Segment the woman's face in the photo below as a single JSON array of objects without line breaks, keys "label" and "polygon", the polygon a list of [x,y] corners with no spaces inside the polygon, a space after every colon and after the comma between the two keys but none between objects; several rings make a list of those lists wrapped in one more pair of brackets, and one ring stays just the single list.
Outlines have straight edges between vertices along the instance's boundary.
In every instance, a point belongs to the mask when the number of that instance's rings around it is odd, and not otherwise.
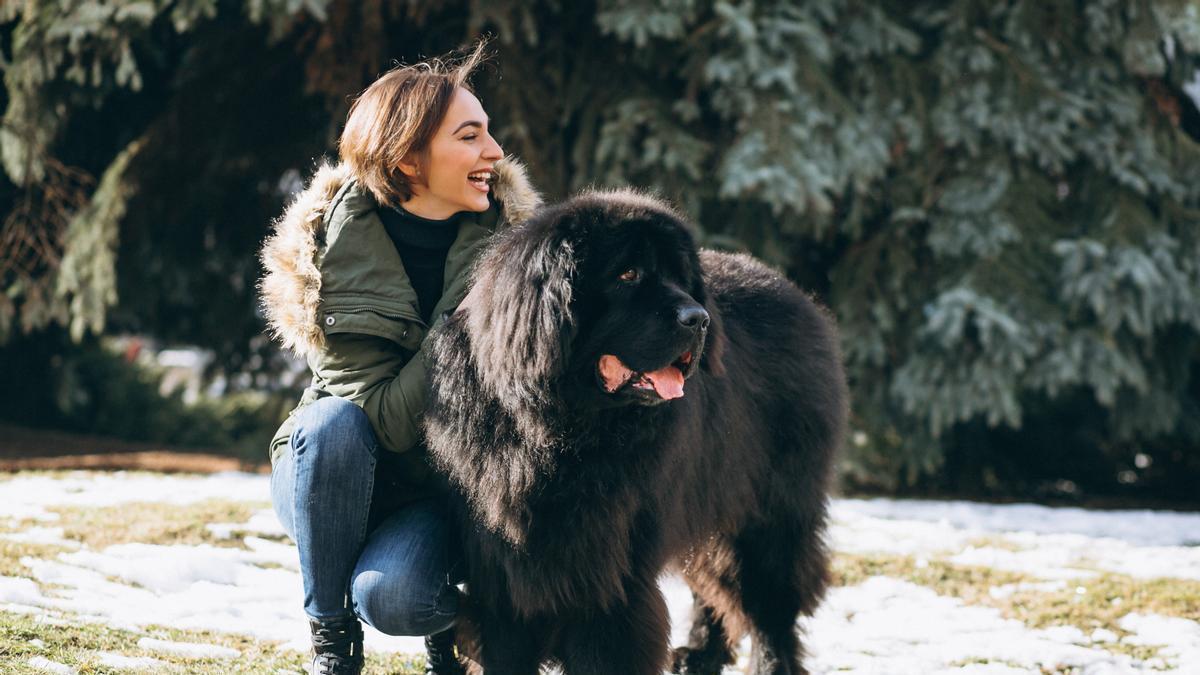
[{"label": "woman's face", "polygon": [[400,168],[413,179],[413,196],[401,205],[408,211],[424,218],[444,219],[462,211],[482,212],[489,208],[488,196],[493,164],[503,157],[502,149],[488,132],[488,118],[479,100],[467,90],[458,88],[443,120],[430,142],[426,161],[417,176],[417,166],[404,163]]}]

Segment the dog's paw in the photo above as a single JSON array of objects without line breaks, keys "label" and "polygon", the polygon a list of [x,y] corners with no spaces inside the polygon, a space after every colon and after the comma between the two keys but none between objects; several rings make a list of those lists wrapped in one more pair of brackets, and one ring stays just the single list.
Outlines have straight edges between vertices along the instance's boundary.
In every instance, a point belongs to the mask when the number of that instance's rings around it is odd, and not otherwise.
[{"label": "dog's paw", "polygon": [[671,673],[681,675],[721,675],[724,666],[730,662],[726,654],[717,654],[710,650],[698,650],[687,647],[677,647],[672,652]]}]

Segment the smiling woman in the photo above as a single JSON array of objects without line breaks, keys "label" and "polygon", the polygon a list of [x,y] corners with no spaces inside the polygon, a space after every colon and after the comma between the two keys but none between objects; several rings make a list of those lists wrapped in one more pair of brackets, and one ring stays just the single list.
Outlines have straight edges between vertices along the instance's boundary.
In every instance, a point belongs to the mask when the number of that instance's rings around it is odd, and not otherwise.
[{"label": "smiling woman", "polygon": [[306,358],[313,373],[312,385],[272,441],[272,503],[299,550],[304,588],[304,607],[313,630],[313,673],[360,673],[363,667],[361,619],[388,635],[428,635],[428,672],[446,675],[463,672],[452,650],[459,598],[449,574],[457,561],[440,486],[430,472],[419,429],[426,398],[424,336],[464,297],[470,265],[493,231],[524,219],[540,201],[518,164],[505,158],[489,130],[489,118],[466,80],[483,58],[483,43],[461,60],[438,59],[389,71],[364,91],[354,103],[339,143],[341,164],[322,167],[277,223],[263,250],[262,303],[271,328],[284,345]]}]

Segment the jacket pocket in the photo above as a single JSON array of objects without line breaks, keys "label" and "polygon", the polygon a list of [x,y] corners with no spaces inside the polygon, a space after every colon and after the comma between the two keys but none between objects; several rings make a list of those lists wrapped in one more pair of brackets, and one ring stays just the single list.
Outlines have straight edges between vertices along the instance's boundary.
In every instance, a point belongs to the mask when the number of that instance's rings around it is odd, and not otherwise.
[{"label": "jacket pocket", "polygon": [[404,349],[414,352],[418,349],[425,335],[425,329],[421,322],[404,316],[395,315],[368,308],[336,308],[323,311],[321,320],[325,335],[340,333],[353,333],[371,335],[391,340]]}]

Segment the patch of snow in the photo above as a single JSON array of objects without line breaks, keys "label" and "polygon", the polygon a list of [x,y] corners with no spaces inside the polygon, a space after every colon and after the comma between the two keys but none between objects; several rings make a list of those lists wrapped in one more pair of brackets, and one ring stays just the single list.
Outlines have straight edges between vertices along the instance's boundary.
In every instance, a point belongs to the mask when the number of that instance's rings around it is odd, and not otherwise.
[{"label": "patch of snow", "polygon": [[[294,569],[264,569],[258,565],[281,558],[280,544],[258,539],[259,551],[203,546],[164,546],[132,544],[110,546],[102,552],[86,551],[62,554],[55,560],[24,559],[37,581],[56,585],[53,594],[41,592],[32,580],[0,577],[0,598],[32,607],[79,614],[77,620],[118,626],[135,631],[150,625],[227,632],[284,642],[286,647],[299,651],[309,650],[309,630],[302,608],[302,586],[298,572]],[[423,653],[423,638],[386,636],[366,626],[368,651]]]},{"label": "patch of snow", "polygon": [[132,657],[113,652],[96,652],[96,658],[99,663],[110,668],[125,670],[162,670],[168,668],[168,664],[158,659],[143,656]]},{"label": "patch of snow", "polygon": [[1191,513],[1151,510],[1088,510],[1072,507],[1051,507],[1029,504],[989,504],[961,501],[861,499],[840,499],[834,501],[833,510],[835,517],[851,514],[887,519],[934,523],[977,532],[1031,532],[1041,534],[1078,534],[1090,537],[1116,539],[1137,545],[1150,546],[1200,546],[1200,513]]},{"label": "patch of snow", "polygon": [[215,547],[209,545],[189,546],[168,546],[149,544],[131,543],[107,547],[103,552],[83,551],[60,555],[58,559],[70,566],[89,570],[160,592],[172,593],[182,591],[200,584],[253,587],[272,583],[277,571],[259,568],[253,564],[261,557],[238,549]]},{"label": "patch of snow", "polygon": [[1079,557],[1073,549],[1068,547],[1045,547],[1016,551],[988,546],[979,547],[969,546],[957,554],[947,557],[947,561],[959,565],[986,567],[1008,571],[1028,573],[1038,577],[1056,580],[1095,577],[1097,572],[1071,567],[1072,563],[1078,563]]},{"label": "patch of snow", "polygon": [[45,611],[39,608],[40,615],[35,616],[35,623],[49,626],[66,627],[78,625],[80,622],[77,617],[73,617],[74,620],[68,620],[61,616],[45,613]]},{"label": "patch of snow", "polygon": [[693,600],[690,588],[680,576],[673,574],[661,576],[658,584],[667,604],[671,620],[671,627],[670,644],[675,645],[682,645],[686,643],[690,627],[691,611]]},{"label": "patch of snow", "polygon": [[24,543],[49,544],[58,545],[73,548],[80,548],[80,542],[64,539],[64,529],[60,527],[38,527],[34,526],[18,532],[0,533],[0,539]]},{"label": "patch of snow", "polygon": [[1047,593],[1063,590],[1066,586],[1065,581],[1061,580],[1056,581],[1042,582],[1033,582],[1010,584],[995,586],[989,589],[989,596],[995,599],[1001,599],[1009,597],[1017,592],[1031,591]]},{"label": "patch of snow", "polygon": [[36,620],[40,620],[41,616],[45,614],[44,608],[28,605],[18,604],[14,603],[0,602],[0,611],[2,611],[16,614],[33,615]]},{"label": "patch of snow", "polygon": [[68,586],[85,586],[92,585],[98,587],[111,583],[101,574],[92,570],[51,560],[46,560],[26,556],[21,559],[22,564],[30,568],[35,578],[40,582]]},{"label": "patch of snow", "polygon": [[184,505],[210,499],[241,501],[269,502],[269,480],[264,475],[230,472],[201,476],[168,476],[121,472],[107,473],[78,471],[61,477],[37,473],[17,476],[0,484],[0,516],[18,519],[57,520],[58,515],[46,510],[49,506],[108,506],[136,502],[151,502]]},{"label": "patch of snow", "polygon": [[[1131,540],[1191,542],[1200,536],[1186,529],[1194,524],[1200,529],[1200,515],[1163,512],[1164,524],[1148,525],[1146,511],[1083,512],[1079,509],[1060,509],[1074,513],[1055,526],[1061,530],[1074,523],[1081,532],[1039,532],[1050,528],[1034,521],[1040,516],[1050,520],[1055,509],[1032,505],[997,505],[948,502],[947,517],[932,523],[937,512],[932,502],[889,502],[882,500],[839,500],[834,502],[830,537],[834,550],[850,553],[878,553],[924,557],[941,556],[956,564],[990,566],[1046,579],[1067,579],[1094,576],[1097,569],[1142,578],[1167,578],[1200,579],[1200,546],[1146,544],[1086,533],[1101,529],[1095,518],[1105,519],[1111,531],[1127,533],[1144,529],[1143,537],[1130,536]],[[998,540],[1007,546],[971,545],[981,539]],[[1127,523],[1121,520],[1126,516],[1133,519]],[[917,516],[926,520],[906,520]]]},{"label": "patch of snow", "polygon": [[9,609],[7,605],[30,606],[37,606],[36,600],[40,599],[42,594],[40,588],[33,580],[19,577],[0,576],[0,602],[6,603],[5,609]]},{"label": "patch of snow", "polygon": [[41,656],[37,656],[29,658],[26,662],[30,667],[57,675],[77,675],[77,670],[67,665],[53,661]]},{"label": "patch of snow", "polygon": [[1094,540],[1096,543],[1091,554],[1093,564],[1099,569],[1145,579],[1156,578],[1170,578],[1200,580],[1200,547],[1150,547],[1134,546],[1109,540]]},{"label": "patch of snow", "polygon": [[[833,522],[829,533],[831,544],[835,550],[847,553],[888,553],[898,555],[930,555],[958,551],[970,541],[985,535],[983,531],[958,529],[945,523],[930,523],[913,520],[898,522],[894,519],[864,514],[854,510],[842,508],[840,501],[834,501],[832,510]],[[897,532],[902,529],[904,536],[897,536]]]},{"label": "patch of snow", "polygon": [[[1096,641],[1071,625],[1032,630],[1019,621],[1003,618],[997,609],[965,605],[957,599],[937,595],[933,590],[895,579],[875,576],[858,586],[833,588],[813,619],[801,622],[809,655],[806,663],[813,672],[909,675],[976,673],[980,675],[1018,674],[1027,675],[1057,671],[1066,665],[1090,674],[1142,672],[1141,666],[1128,657],[1092,646]],[[692,594],[679,577],[664,577],[660,582],[672,618],[672,645],[685,643]],[[739,646],[743,666],[751,646],[747,637]]]},{"label": "patch of snow", "polygon": [[230,539],[237,533],[253,532],[258,534],[279,537],[285,537],[286,533],[272,509],[264,509],[255,513],[246,523],[211,523],[204,526],[215,537],[221,539]]},{"label": "patch of snow", "polygon": [[289,543],[285,544],[279,542],[252,536],[248,536],[243,539],[243,543],[256,554],[258,563],[273,563],[292,570],[299,572],[300,568],[298,551],[294,545]]},{"label": "patch of snow", "polygon": [[36,638],[28,640],[29,644],[39,648],[45,648],[46,644],[43,640]]},{"label": "patch of snow", "polygon": [[1164,662],[1165,666],[1186,673],[1200,673],[1200,624],[1193,620],[1149,614],[1129,613],[1117,623],[1121,628],[1133,633],[1121,639],[1125,643],[1140,645],[1161,645],[1159,656]]},{"label": "patch of snow", "polygon": [[159,653],[195,658],[231,659],[240,656],[240,652],[234,649],[217,645],[169,641],[150,638],[142,638],[138,640],[137,646],[148,651]]},{"label": "patch of snow", "polygon": [[1054,672],[1063,665],[1077,667],[1088,673],[1124,673],[1136,671],[1131,658],[1078,644],[1087,641],[1080,631],[1071,627],[1042,630],[1030,629],[1018,621],[1003,618],[996,609],[965,605],[957,599],[940,596],[928,588],[885,577],[874,577],[857,586],[833,589],[813,619],[803,622],[811,655],[808,662],[815,672],[834,672],[907,674],[946,673],[1040,673],[1043,667]]}]

